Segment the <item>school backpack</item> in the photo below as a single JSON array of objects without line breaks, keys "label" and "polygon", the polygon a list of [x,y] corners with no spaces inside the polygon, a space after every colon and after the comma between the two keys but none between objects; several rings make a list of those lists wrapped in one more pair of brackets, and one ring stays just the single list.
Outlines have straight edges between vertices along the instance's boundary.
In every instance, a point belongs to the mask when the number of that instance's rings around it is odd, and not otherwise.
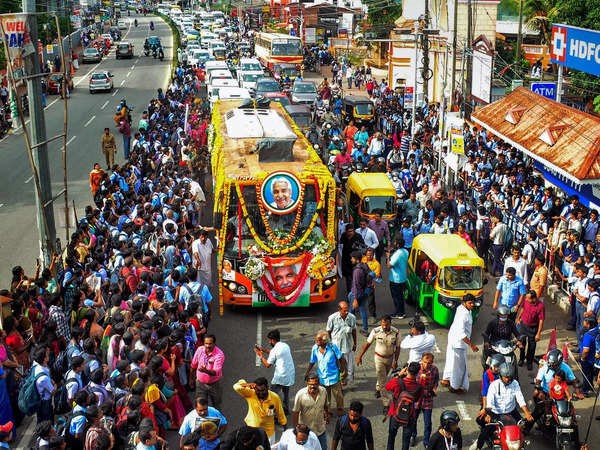
[{"label": "school backpack", "polygon": [[74,382],[79,383],[77,379],[73,377],[66,380],[62,380],[54,396],[54,410],[56,414],[64,414],[72,410],[72,406],[69,402],[68,397],[67,385]]},{"label": "school backpack", "polygon": [[414,418],[415,404],[416,399],[420,396],[423,387],[419,384],[412,392],[407,390],[403,378],[398,378],[401,391],[397,399],[394,399],[395,403],[394,410],[392,417],[396,422],[402,426],[406,425]]},{"label": "school backpack", "polygon": [[39,410],[41,403],[41,398],[36,385],[37,380],[43,376],[47,376],[46,372],[40,371],[36,376],[33,369],[32,369],[22,383],[19,390],[18,399],[18,406],[20,411],[25,415],[32,415]]},{"label": "school backpack", "polygon": [[479,240],[481,241],[488,240],[490,239],[491,227],[491,220],[487,217],[482,217],[481,219],[482,225],[481,229],[479,231]]},{"label": "school backpack", "polygon": [[52,377],[55,382],[61,381],[63,376],[69,369],[69,360],[68,355],[66,347],[65,349],[61,351],[55,359],[51,366],[51,373]]},{"label": "school backpack", "polygon": [[62,432],[59,435],[59,431],[57,428],[57,435],[63,436],[67,444],[67,448],[82,448],[85,440],[85,436],[89,427],[90,427],[90,422],[85,418],[84,426],[80,433],[77,434],[81,435],[78,437],[70,433],[71,424],[74,418],[81,416],[85,417],[85,413],[82,411],[75,413],[71,413],[64,417],[64,424],[60,431]]}]

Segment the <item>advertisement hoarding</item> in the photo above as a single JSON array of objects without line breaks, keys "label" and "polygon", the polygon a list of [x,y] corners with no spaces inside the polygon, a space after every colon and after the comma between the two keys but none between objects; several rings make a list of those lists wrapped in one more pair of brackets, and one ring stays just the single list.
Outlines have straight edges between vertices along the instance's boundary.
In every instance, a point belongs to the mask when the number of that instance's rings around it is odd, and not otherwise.
[{"label": "advertisement hoarding", "polygon": [[561,24],[554,24],[552,28],[552,34],[550,56],[551,62],[594,75],[600,76],[600,32]]}]

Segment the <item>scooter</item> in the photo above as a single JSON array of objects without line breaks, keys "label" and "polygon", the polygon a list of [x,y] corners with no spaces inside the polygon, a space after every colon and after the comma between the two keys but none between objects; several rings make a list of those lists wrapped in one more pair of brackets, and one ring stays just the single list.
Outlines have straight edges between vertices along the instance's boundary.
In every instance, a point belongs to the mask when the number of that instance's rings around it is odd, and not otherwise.
[{"label": "scooter", "polygon": [[537,425],[544,435],[554,438],[556,450],[579,450],[580,446],[578,430],[577,417],[572,402],[565,400],[557,400],[547,399],[545,404],[546,412],[537,420]]},{"label": "scooter", "polygon": [[518,371],[516,361],[516,354],[517,342],[513,342],[503,339],[495,342],[491,343],[488,352],[483,352],[481,359],[482,366],[485,371],[489,366],[489,358],[494,354],[501,354],[505,359],[506,363],[511,365],[514,369],[514,376],[517,381],[518,379]]},{"label": "scooter", "polygon": [[521,423],[516,424],[512,416],[506,415],[496,422],[491,422],[485,425],[496,427],[494,435],[489,444],[491,449],[496,450],[521,450],[526,448],[530,443],[524,439],[523,432],[521,428]]}]

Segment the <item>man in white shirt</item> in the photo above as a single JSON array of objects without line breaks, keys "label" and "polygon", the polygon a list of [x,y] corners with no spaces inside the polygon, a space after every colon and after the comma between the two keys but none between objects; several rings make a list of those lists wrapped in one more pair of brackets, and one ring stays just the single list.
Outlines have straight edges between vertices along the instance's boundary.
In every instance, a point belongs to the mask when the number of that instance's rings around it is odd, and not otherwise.
[{"label": "man in white shirt", "polygon": [[[295,368],[289,345],[280,341],[280,331],[276,329],[271,331],[267,334],[267,338],[272,348],[269,349],[255,345],[255,353],[260,359],[263,365],[268,368],[275,365],[274,373],[271,383],[271,391],[276,393],[283,392],[283,408],[286,415],[289,414],[289,391],[295,380]],[[267,354],[268,358],[264,357],[263,353]]]},{"label": "man in white shirt", "polygon": [[409,364],[412,362],[420,362],[422,357],[423,353],[428,352],[432,353],[433,349],[436,345],[436,339],[434,335],[428,333],[425,328],[425,324],[421,321],[416,321],[412,323],[409,335],[402,340],[400,345],[401,349],[409,350],[407,362]]},{"label": "man in white shirt", "polygon": [[[511,364],[503,363],[500,367],[500,378],[492,382],[489,387],[486,400],[486,412],[490,417],[492,422],[501,420],[502,416],[509,415],[513,417],[517,423],[522,418],[518,411],[517,406],[521,408],[528,422],[532,422],[533,418],[528,408],[519,384],[514,378],[514,368]],[[488,441],[495,431],[495,427],[483,426],[477,441],[477,449],[482,449]]]},{"label": "man in white shirt", "polygon": [[368,227],[368,219],[364,218],[360,218],[360,227],[356,231],[357,234],[361,235],[366,246],[370,248],[375,249],[379,246],[379,241],[377,235],[374,230]]},{"label": "man in white shirt", "polygon": [[192,251],[193,265],[198,271],[198,280],[211,287],[212,273],[211,269],[212,261],[212,254],[214,251],[214,247],[210,239],[208,239],[208,232],[205,230],[201,230],[194,241],[192,243]]},{"label": "man in white shirt", "polygon": [[504,265],[504,269],[503,273],[506,273],[506,269],[510,267],[514,268],[517,276],[521,278],[526,286],[530,285],[529,284],[529,276],[528,271],[527,262],[521,255],[521,248],[516,244],[511,247],[511,256],[507,258]]},{"label": "man in white shirt", "polygon": [[470,339],[472,331],[473,320],[471,311],[475,308],[475,297],[471,294],[466,294],[463,298],[461,303],[456,310],[455,316],[451,326],[448,332],[448,340],[445,365],[443,375],[442,385],[447,386],[451,393],[461,393],[469,390],[469,381],[467,361],[467,347],[476,353],[480,350]]},{"label": "man in white shirt", "polygon": [[309,429],[305,424],[298,424],[296,427],[286,430],[282,435],[278,444],[278,450],[322,450],[322,447],[315,433]]},{"label": "man in white shirt", "polygon": [[331,314],[328,318],[326,328],[330,338],[330,341],[338,347],[345,358],[347,363],[348,378],[348,382],[353,382],[354,378],[354,371],[355,361],[354,354],[356,350],[357,341],[356,324],[356,319],[355,315],[349,312],[349,306],[347,302],[342,301],[338,303],[338,312]]}]

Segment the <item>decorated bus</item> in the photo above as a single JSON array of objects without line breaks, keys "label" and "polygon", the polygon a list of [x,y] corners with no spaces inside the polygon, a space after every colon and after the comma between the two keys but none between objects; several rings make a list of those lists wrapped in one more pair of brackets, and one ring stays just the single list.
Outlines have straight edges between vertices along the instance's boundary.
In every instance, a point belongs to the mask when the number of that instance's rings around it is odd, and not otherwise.
[{"label": "decorated bus", "polygon": [[274,33],[259,33],[255,38],[255,54],[262,64],[269,69],[272,73],[276,73],[276,66],[283,64],[281,63],[294,64],[299,68],[303,63],[303,51],[301,39],[298,37]]},{"label": "decorated bus", "polygon": [[335,255],[336,229],[336,187],[332,176],[310,144],[281,105],[277,103],[255,107],[254,103],[229,100],[215,102],[209,136],[215,194],[214,219],[218,234],[219,295],[222,313],[224,304],[252,306],[307,307],[311,304],[334,301],[337,293],[337,275]]}]

